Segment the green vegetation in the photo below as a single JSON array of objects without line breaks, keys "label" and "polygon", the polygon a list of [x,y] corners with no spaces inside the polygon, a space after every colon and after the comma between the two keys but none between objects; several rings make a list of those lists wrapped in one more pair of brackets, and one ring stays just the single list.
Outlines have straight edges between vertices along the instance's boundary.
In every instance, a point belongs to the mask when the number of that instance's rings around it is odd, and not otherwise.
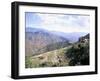
[{"label": "green vegetation", "polygon": [[47,67],[55,67],[66,66],[70,66],[85,65],[89,65],[89,34],[85,36],[80,38],[78,42],[68,45],[68,43],[59,43],[59,44],[57,43],[50,45],[42,49],[43,52],[45,48],[46,52],[47,50],[47,52],[39,54],[32,56],[26,56],[25,59],[25,67],[28,68]]},{"label": "green vegetation", "polygon": [[26,56],[25,59],[25,68],[29,68],[28,67],[32,68],[32,62],[30,58],[31,57]]},{"label": "green vegetation", "polygon": [[64,48],[58,49],[44,53],[39,55],[31,56],[26,56],[25,61],[25,67],[28,68],[44,67],[56,67],[65,66],[69,66],[84,65],[89,65],[89,43],[78,43],[74,44]]},{"label": "green vegetation", "polygon": [[34,56],[29,56],[31,57],[27,56],[26,55],[25,61],[26,63],[25,64],[26,68],[30,68],[43,67],[56,67],[63,66],[67,66],[69,62],[68,59],[66,59],[65,53],[68,48],[70,48],[70,46],[68,47],[63,48],[48,52],[38,55]]},{"label": "green vegetation", "polygon": [[70,66],[81,65],[89,65],[89,45],[87,42],[86,44],[82,43],[77,43],[79,44],[74,45],[69,49],[67,50],[66,55],[69,59],[70,58],[69,66],[70,64]]}]

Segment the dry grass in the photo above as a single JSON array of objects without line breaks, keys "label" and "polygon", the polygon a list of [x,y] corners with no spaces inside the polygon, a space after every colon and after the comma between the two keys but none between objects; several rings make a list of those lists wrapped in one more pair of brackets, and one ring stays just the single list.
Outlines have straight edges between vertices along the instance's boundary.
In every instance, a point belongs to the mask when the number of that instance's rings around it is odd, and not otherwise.
[{"label": "dry grass", "polygon": [[64,66],[68,66],[68,62],[69,62],[65,55],[65,51],[66,52],[68,48],[70,48],[70,46],[68,47],[63,48],[52,51],[47,52],[39,55],[27,57],[26,55],[25,64],[26,68],[30,68],[43,67],[55,67]]}]

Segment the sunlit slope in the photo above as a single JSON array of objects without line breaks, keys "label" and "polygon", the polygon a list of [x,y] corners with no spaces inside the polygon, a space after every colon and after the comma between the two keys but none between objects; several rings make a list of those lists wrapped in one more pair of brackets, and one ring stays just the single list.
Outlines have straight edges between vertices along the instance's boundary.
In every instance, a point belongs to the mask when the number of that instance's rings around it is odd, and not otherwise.
[{"label": "sunlit slope", "polygon": [[39,55],[33,56],[30,57],[26,56],[26,68],[29,67],[27,68],[40,67],[50,67],[63,66],[67,66],[69,61],[65,54],[67,49],[71,47],[72,46],[68,46],[68,47],[63,48],[52,51],[47,52]]}]

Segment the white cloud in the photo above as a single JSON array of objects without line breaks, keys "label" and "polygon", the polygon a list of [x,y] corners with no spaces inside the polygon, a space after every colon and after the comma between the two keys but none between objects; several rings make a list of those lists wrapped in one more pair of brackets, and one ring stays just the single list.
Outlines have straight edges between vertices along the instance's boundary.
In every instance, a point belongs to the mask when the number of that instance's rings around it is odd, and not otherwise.
[{"label": "white cloud", "polygon": [[48,30],[54,31],[69,32],[89,32],[89,16],[75,15],[65,15],[51,14],[37,14],[37,15],[41,20],[41,22],[39,22],[39,26],[37,26]]}]

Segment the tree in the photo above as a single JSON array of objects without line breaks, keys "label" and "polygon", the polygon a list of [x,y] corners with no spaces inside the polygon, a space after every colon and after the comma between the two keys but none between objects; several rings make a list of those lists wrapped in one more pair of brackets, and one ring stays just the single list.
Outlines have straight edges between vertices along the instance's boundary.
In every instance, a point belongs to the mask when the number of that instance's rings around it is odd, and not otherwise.
[{"label": "tree", "polygon": [[74,45],[69,49],[67,50],[66,55],[70,60],[69,63],[70,66],[81,65],[89,65],[89,45],[88,44],[84,44],[78,43],[80,44]]}]

